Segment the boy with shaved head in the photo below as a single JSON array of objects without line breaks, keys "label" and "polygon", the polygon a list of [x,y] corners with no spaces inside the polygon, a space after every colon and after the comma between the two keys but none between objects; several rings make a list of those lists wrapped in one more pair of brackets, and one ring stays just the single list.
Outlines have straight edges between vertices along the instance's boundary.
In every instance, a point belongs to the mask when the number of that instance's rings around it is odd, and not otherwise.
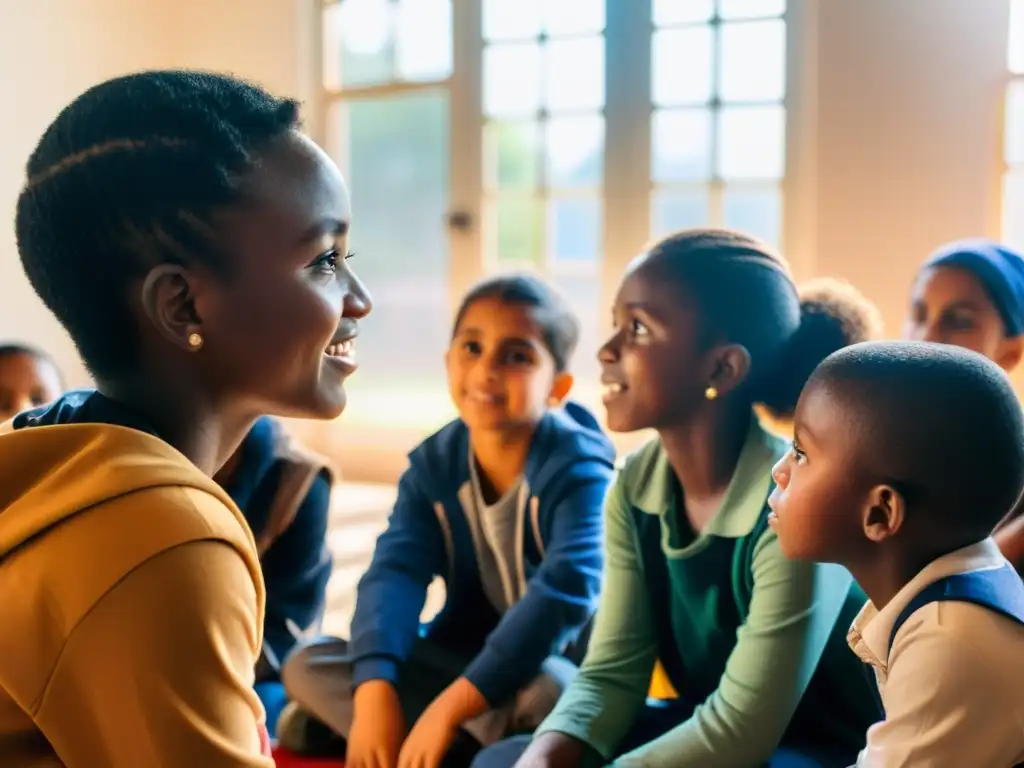
[{"label": "boy with shaved head", "polygon": [[912,342],[855,344],[823,361],[804,390],[795,414],[793,447],[772,472],[778,486],[769,501],[781,548],[790,558],[840,563],[850,570],[870,599],[849,630],[850,647],[874,672],[886,718],[871,727],[857,766],[888,768],[899,766],[1013,766],[1024,763],[1024,585],[990,537],[992,530],[1019,498],[1024,482],[1024,422],[1016,395],[1004,373],[981,355],[954,347]]}]

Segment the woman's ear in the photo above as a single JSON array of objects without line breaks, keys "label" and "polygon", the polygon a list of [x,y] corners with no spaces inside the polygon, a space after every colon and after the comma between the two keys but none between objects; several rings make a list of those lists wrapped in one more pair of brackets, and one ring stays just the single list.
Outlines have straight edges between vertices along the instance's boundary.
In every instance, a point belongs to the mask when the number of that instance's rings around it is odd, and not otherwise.
[{"label": "woman's ear", "polygon": [[862,523],[865,536],[870,540],[876,543],[880,543],[896,534],[901,528],[905,520],[906,504],[904,496],[890,485],[877,485],[870,490],[865,501],[862,513]]},{"label": "woman's ear", "polygon": [[143,282],[141,293],[142,308],[161,336],[170,343],[184,350],[195,350],[202,345],[203,334],[202,321],[197,312],[192,277],[184,267],[172,264],[162,264],[150,269]]}]

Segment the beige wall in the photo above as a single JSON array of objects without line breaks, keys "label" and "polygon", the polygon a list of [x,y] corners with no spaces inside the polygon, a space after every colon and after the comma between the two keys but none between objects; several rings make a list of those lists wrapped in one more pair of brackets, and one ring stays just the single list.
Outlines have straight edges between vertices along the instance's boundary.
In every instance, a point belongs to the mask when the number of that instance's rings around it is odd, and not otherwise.
[{"label": "beige wall", "polygon": [[0,102],[3,112],[0,147],[0,215],[5,223],[0,229],[0,340],[19,339],[31,341],[55,353],[74,385],[86,384],[87,377],[68,338],[35,296],[24,277],[17,256],[11,222],[28,155],[42,132],[63,106],[89,86],[112,76],[140,69],[183,66],[230,70],[261,82],[275,90],[316,103],[315,0],[144,0],[0,0]]},{"label": "beige wall", "polygon": [[[790,118],[795,156],[788,190],[787,227],[790,254],[801,275],[832,273],[851,279],[881,306],[891,333],[898,332],[908,283],[918,262],[939,242],[972,234],[998,235],[1001,89],[1005,81],[1007,0],[790,0],[794,18],[791,62],[796,66]],[[13,207],[25,159],[40,131],[62,105],[91,82],[131,69],[172,65],[227,69],[308,101],[316,127],[316,0],[0,0],[0,82],[5,115],[0,153],[0,207],[6,217]],[[9,226],[0,229],[0,337],[23,337],[54,350],[80,384],[83,379],[70,345],[24,283]],[[375,431],[370,439],[380,450],[370,452],[366,431],[347,435],[343,427],[313,431],[344,448],[350,473],[391,477],[402,467],[403,451],[418,435]]]}]

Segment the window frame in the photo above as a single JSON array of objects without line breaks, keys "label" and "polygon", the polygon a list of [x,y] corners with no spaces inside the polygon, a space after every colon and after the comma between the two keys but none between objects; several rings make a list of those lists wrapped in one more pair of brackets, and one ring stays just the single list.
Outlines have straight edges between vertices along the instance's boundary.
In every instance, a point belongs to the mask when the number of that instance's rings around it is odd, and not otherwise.
[{"label": "window frame", "polygon": [[[620,278],[631,259],[648,245],[652,232],[651,209],[656,185],[651,173],[653,97],[652,90],[652,43],[655,30],[652,0],[605,0],[604,53],[605,57],[604,152],[600,205],[602,220],[597,270],[602,306],[598,308],[602,337],[610,328],[610,309]],[[318,93],[316,136],[329,154],[344,165],[345,137],[339,127],[327,124],[334,103],[445,89],[449,98],[449,213],[468,216],[471,227],[448,227],[449,296],[454,304],[472,285],[494,270],[483,240],[486,192],[484,186],[484,129],[487,121],[483,103],[483,0],[453,0],[452,29],[452,71],[449,77],[428,82],[389,82],[378,85],[326,87],[329,57],[340,48],[325,40],[325,10],[338,5],[340,0],[317,0]],[[813,195],[794,196],[794,186],[806,187],[816,170],[813,155],[795,153],[795,146],[813,146],[818,126],[794,123],[794,115],[803,114],[813,95],[813,84],[801,63],[815,52],[806,46],[805,32],[814,22],[814,0],[788,0],[786,10],[780,17],[785,26],[785,91],[780,104],[785,111],[783,176],[777,182],[740,182],[744,185],[777,184],[781,198],[780,246],[796,272],[813,263],[814,237],[794,245],[791,234],[802,229],[793,225],[813,220],[813,210],[806,208]],[[721,200],[723,182],[713,176],[694,182],[707,187]],[[556,268],[562,276],[580,267],[564,262]]]}]

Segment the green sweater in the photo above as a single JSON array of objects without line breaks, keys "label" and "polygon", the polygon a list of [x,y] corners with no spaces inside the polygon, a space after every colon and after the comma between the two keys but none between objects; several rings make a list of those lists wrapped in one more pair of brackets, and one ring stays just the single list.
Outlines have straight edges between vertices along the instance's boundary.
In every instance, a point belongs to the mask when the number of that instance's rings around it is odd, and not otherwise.
[{"label": "green sweater", "polygon": [[589,651],[582,669],[538,732],[558,731],[582,740],[610,760],[643,706],[655,658],[661,657],[679,695],[698,704],[691,717],[666,735],[617,759],[616,766],[755,766],[766,760],[781,742],[824,744],[854,759],[868,726],[879,718],[876,701],[860,662],[850,653],[845,640],[847,628],[866,599],[843,568],[787,561],[766,522],[771,467],[786,450],[786,443],[762,430],[754,421],[720,510],[695,538],[684,519],[677,482],[660,442],[655,440],[627,458],[606,500],[606,553],[605,580]]}]

